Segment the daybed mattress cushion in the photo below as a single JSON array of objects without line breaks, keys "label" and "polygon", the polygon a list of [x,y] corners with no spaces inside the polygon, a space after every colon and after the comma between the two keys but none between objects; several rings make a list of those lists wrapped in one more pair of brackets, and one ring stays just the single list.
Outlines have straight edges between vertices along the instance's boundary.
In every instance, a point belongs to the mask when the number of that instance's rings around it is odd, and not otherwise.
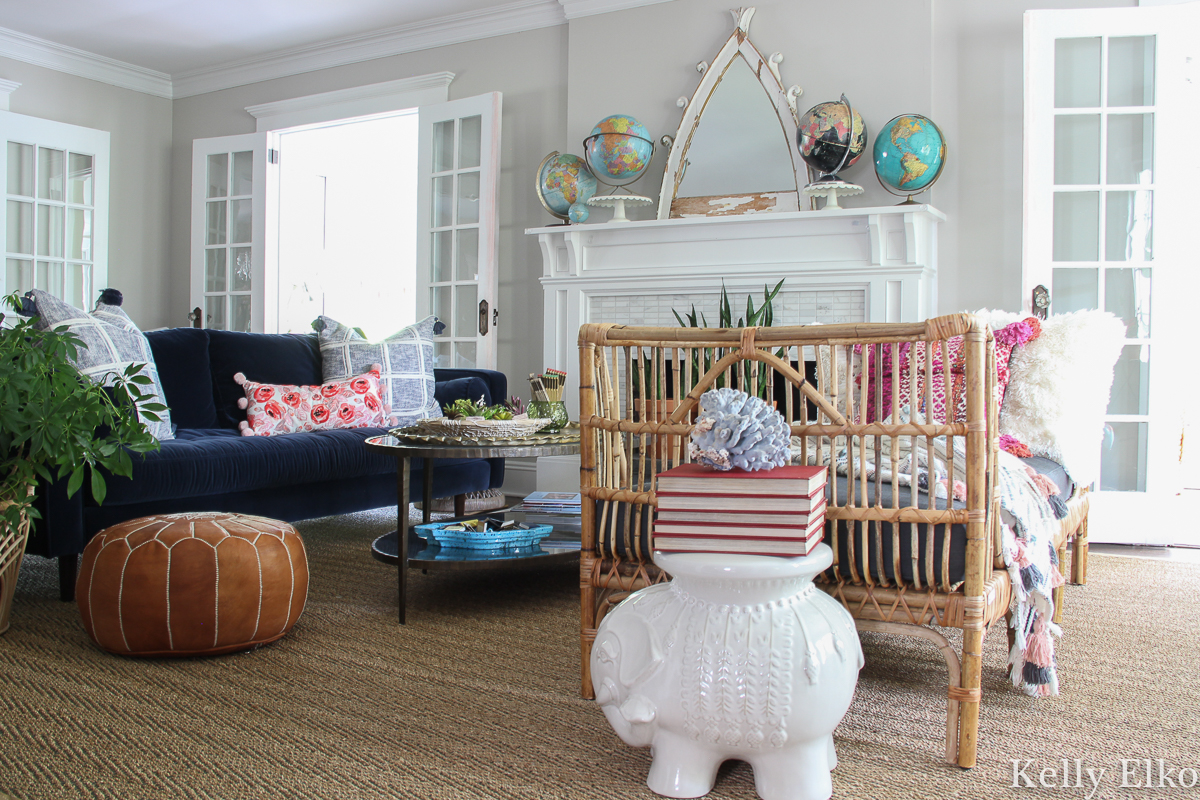
[{"label": "daybed mattress cushion", "polygon": [[[160,500],[234,493],[382,474],[395,474],[397,461],[394,457],[369,450],[362,442],[366,437],[383,433],[379,428],[357,428],[298,433],[267,437],[242,437],[237,431],[224,429],[180,430],[177,440],[163,442],[160,450],[133,459],[133,480],[107,475],[108,493],[104,505],[122,505]],[[437,459],[436,466],[462,463],[473,459]],[[412,469],[420,468],[421,461],[413,460]]]}]

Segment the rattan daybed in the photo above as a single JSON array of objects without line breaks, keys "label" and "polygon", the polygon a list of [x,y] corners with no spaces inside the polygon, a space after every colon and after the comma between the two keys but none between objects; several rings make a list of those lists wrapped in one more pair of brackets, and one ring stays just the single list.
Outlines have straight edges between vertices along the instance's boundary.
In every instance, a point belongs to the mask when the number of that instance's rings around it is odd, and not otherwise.
[{"label": "rattan daybed", "polygon": [[[851,453],[881,452],[885,441],[929,448],[941,443],[952,467],[955,438],[965,439],[965,502],[953,503],[899,486],[895,467],[889,479],[865,476],[850,457],[848,474],[830,481],[825,535],[836,562],[818,583],[847,607],[861,629],[921,637],[940,647],[948,668],[946,759],[965,768],[975,765],[979,718],[982,637],[1008,613],[1013,589],[1000,555],[999,506],[995,487],[998,417],[994,342],[990,329],[973,315],[957,314],[914,324],[877,323],[734,329],[632,327],[590,323],[580,329],[581,490],[584,496],[581,568],[582,694],[592,697],[588,655],[601,617],[630,592],[668,578],[651,561],[650,533],[655,504],[655,474],[686,460],[689,423],[700,394],[714,386],[762,387],[791,424],[801,458],[820,463],[833,449],[849,445]],[[931,365],[948,362],[950,339],[961,336],[964,358],[959,387],[965,391],[965,419],[955,423],[952,411],[933,412],[911,423],[869,422],[862,412],[874,392],[874,408],[932,408],[932,385],[942,381],[947,398],[953,393],[951,370],[939,374]],[[1086,581],[1088,495],[1078,490],[1070,497],[1055,545],[1062,564],[1068,542],[1074,540],[1071,581]],[[889,381],[890,405],[879,375],[884,352],[897,364],[900,352],[908,352],[911,373],[926,375],[920,392],[914,380],[902,399],[898,381]],[[963,646],[959,654],[932,625],[963,629]],[[855,364],[867,364],[875,379],[861,380],[852,375]],[[902,343],[924,341],[922,362],[915,346],[900,349]],[[1061,587],[1055,599],[1061,609]]]}]

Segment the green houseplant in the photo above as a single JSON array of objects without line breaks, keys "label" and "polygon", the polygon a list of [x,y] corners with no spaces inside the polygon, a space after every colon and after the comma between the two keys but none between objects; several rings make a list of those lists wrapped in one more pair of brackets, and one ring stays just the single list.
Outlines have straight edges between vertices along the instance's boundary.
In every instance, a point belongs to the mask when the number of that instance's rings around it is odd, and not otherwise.
[{"label": "green houseplant", "polygon": [[[159,447],[138,416],[156,420],[165,407],[146,387],[151,383],[136,364],[107,375],[103,386],[83,377],[75,366],[74,356],[87,345],[64,327],[53,330],[38,330],[32,318],[20,318],[12,327],[0,327],[0,633],[7,630],[13,592],[32,518],[40,516],[33,504],[33,490],[39,478],[48,481],[68,476],[67,491],[71,496],[89,479],[92,497],[101,504],[107,490],[101,468],[115,475],[132,475],[131,453],[144,453]],[[4,299],[11,309],[20,309],[21,298],[15,294]]]},{"label": "green houseplant", "polygon": [[[781,289],[785,279],[781,279],[772,290],[764,286],[763,302],[756,309],[753,295],[747,295],[745,316],[738,318],[735,326],[730,300],[723,282],[719,307],[719,328],[770,327],[773,323],[773,302]],[[742,389],[766,400],[767,386],[766,376],[761,373],[751,390],[751,368],[749,362],[744,362],[739,366],[744,372],[735,373],[735,382],[743,384]],[[682,327],[709,327],[702,311],[698,318],[694,303],[686,318],[673,309],[673,313]],[[711,368],[713,361],[712,353],[706,349],[703,356],[704,366],[700,369],[700,356],[695,352],[692,356],[694,373],[697,379]],[[721,388],[725,385],[724,378],[718,378],[714,388]],[[782,358],[786,352],[782,348],[775,354]]]}]

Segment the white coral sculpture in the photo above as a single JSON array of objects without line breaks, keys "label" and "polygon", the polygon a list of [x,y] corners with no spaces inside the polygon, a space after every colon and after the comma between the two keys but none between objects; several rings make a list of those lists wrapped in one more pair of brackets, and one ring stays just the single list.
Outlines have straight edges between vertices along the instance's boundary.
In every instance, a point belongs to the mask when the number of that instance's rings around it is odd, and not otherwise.
[{"label": "white coral sculpture", "polygon": [[749,471],[768,469],[787,464],[789,457],[790,428],[784,417],[761,399],[736,389],[722,388],[705,392],[699,399],[699,413],[689,446],[689,455],[693,461],[725,471],[737,468]]}]

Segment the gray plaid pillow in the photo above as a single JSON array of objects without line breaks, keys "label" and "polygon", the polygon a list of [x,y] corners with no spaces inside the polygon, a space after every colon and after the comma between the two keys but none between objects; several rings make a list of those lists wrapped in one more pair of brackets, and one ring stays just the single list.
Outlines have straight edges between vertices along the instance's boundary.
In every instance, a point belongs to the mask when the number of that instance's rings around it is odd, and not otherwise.
[{"label": "gray plaid pillow", "polygon": [[[65,326],[82,340],[86,348],[78,351],[76,365],[82,374],[97,383],[104,383],[108,374],[122,371],[132,363],[144,364],[139,374],[148,376],[153,383],[142,390],[155,394],[158,402],[166,403],[150,345],[144,334],[120,307],[99,302],[94,311],[89,314],[42,290],[34,289],[32,293],[38,318],[35,324],[40,329],[52,329]],[[174,438],[169,409],[158,413],[162,420],[154,421],[141,417],[152,436],[161,441]]]},{"label": "gray plaid pillow", "polygon": [[442,412],[435,398],[433,330],[438,318],[431,316],[399,331],[379,343],[371,343],[353,329],[325,316],[320,316],[318,337],[322,361],[324,381],[348,379],[367,371],[374,364],[381,364],[384,401],[389,403],[398,425],[408,425],[420,419],[442,417]]}]

